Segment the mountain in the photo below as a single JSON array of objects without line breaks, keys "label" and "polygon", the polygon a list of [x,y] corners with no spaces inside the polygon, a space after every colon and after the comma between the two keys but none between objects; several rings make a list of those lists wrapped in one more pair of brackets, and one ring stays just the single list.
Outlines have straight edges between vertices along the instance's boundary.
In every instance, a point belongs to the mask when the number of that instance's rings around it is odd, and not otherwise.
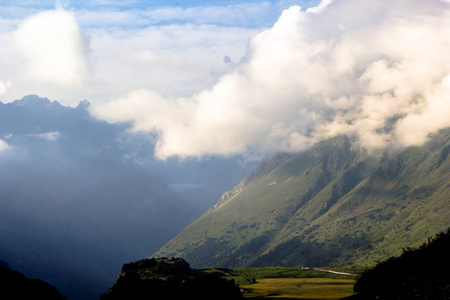
[{"label": "mountain", "polygon": [[155,139],[151,134],[130,134],[131,123],[111,123],[93,118],[89,113],[90,102],[84,100],[76,107],[68,107],[54,101],[34,95],[29,95],[20,100],[0,105],[0,145],[7,144],[7,150],[0,152],[0,256],[8,262],[12,268],[20,270],[28,277],[42,279],[57,287],[69,299],[96,299],[111,286],[124,262],[137,260],[148,256],[177,234],[187,225],[206,211],[205,199],[222,193],[237,183],[236,175],[246,171],[246,165],[237,160],[215,159],[199,162],[158,161],[152,158]]},{"label": "mountain", "polygon": [[381,151],[370,151],[360,146],[355,138],[341,136],[319,143],[309,150],[294,154],[278,154],[259,165],[232,190],[224,194],[211,210],[191,224],[154,254],[154,256],[183,257],[196,267],[202,267],[210,265],[234,268],[248,266],[321,266],[368,265],[400,253],[403,247],[414,246],[426,241],[427,237],[447,228],[450,221],[450,130],[446,129],[432,136],[428,143],[420,147],[411,147],[404,149],[388,149]]}]

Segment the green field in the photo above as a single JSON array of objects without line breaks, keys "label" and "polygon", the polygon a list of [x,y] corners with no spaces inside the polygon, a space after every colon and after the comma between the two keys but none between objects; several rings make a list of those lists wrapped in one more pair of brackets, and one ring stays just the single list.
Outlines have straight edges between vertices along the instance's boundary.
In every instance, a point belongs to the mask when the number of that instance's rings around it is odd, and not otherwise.
[{"label": "green field", "polygon": [[319,278],[268,278],[264,279],[260,279],[254,284],[242,285],[241,288],[245,290],[244,297],[246,299],[302,299],[325,299],[341,299],[348,296],[353,295],[353,286],[356,280],[352,279],[341,279]]},{"label": "green field", "polygon": [[353,287],[357,277],[339,275],[318,271],[307,268],[283,267],[271,267],[230,269],[218,268],[212,267],[203,270],[204,271],[217,274],[228,279],[232,279],[241,287],[245,299],[275,299],[279,300],[286,299],[316,299],[314,300],[323,299],[341,299],[354,294]]}]

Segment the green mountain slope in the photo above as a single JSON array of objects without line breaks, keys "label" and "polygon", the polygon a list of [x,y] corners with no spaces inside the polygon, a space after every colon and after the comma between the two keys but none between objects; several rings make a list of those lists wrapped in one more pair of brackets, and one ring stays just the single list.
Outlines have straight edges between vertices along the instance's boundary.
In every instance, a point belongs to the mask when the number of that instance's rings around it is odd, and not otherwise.
[{"label": "green mountain slope", "polygon": [[356,140],[346,137],[338,137],[318,144],[310,150],[296,154],[279,154],[264,162],[231,191],[224,194],[213,209],[193,223],[158,251],[154,256],[177,256],[185,258],[198,268],[210,265],[231,267],[256,266],[313,266],[357,264],[368,264],[397,254],[406,246],[415,246],[425,241],[427,237],[443,230],[450,224],[450,165],[448,157],[450,150],[450,130],[445,130],[436,135],[423,147],[412,147],[399,151],[370,152],[360,146]]}]

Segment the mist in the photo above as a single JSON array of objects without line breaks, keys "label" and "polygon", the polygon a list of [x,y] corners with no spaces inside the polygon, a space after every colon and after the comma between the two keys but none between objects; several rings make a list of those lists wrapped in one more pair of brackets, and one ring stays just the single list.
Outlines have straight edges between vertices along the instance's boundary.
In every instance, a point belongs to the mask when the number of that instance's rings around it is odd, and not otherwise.
[{"label": "mist", "polygon": [[0,238],[0,257],[14,269],[22,272],[27,276],[44,280],[55,286],[70,299],[96,299],[113,284],[123,264],[150,256],[164,244],[213,205],[224,191],[233,187],[252,166],[236,160],[218,160],[186,163],[171,161],[163,163],[152,158],[155,137],[144,134],[133,135],[128,132],[130,125],[126,123],[113,124],[93,119],[88,112],[89,102],[83,101],[75,108],[67,107],[36,96],[28,96],[21,100],[0,105]]}]

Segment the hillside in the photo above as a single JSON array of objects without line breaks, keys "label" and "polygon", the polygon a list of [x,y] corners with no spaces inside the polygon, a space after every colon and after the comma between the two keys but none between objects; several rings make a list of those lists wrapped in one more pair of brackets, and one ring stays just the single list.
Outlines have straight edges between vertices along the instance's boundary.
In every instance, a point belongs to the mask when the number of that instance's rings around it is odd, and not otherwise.
[{"label": "hillside", "polygon": [[65,300],[66,298],[60,294],[60,293],[56,288],[41,280],[28,278],[21,273],[10,269],[5,261],[0,260],[0,299],[35,299],[58,300]]},{"label": "hillside", "polygon": [[186,261],[180,258],[158,258],[156,259],[146,259],[126,264],[122,268],[119,274],[117,281],[106,294],[103,294],[99,299],[104,300],[151,299],[209,299],[230,300],[243,298],[239,288],[232,279],[225,278],[222,273],[216,273],[205,270],[192,269]]},{"label": "hillside", "polygon": [[404,250],[401,256],[397,257],[392,257],[387,260],[380,263],[373,268],[363,273],[356,283],[354,289],[357,294],[349,299],[359,299],[363,300],[380,299],[410,300],[411,299],[428,299],[439,300],[450,299],[450,275],[448,271],[450,267],[450,261],[447,256],[450,252],[450,229],[430,239],[425,243],[419,247],[414,249],[409,248]]},{"label": "hillside", "polygon": [[432,235],[445,229],[450,222],[450,165],[448,157],[450,150],[450,130],[446,129],[436,134],[423,146],[404,149],[371,152],[359,146],[356,140],[343,136],[319,143],[310,150],[295,154],[278,154],[260,165],[231,191],[224,194],[214,208],[184,229],[181,233],[156,252],[155,256],[176,256],[185,258],[197,267],[212,265],[236,268],[247,266],[339,266],[352,264],[368,265],[400,253],[403,247],[419,245]]}]

